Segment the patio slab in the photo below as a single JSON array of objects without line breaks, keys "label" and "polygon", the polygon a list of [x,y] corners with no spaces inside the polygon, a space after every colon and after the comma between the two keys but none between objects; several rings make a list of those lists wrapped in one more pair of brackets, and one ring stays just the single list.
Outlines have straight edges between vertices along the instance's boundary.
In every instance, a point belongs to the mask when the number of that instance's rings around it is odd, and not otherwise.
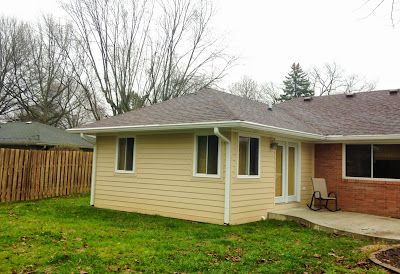
[{"label": "patio slab", "polygon": [[378,243],[379,241],[400,243],[400,219],[350,212],[341,211],[333,212],[324,210],[318,211],[313,211],[305,207],[296,207],[298,208],[281,209],[269,212],[268,219],[287,220],[295,221],[309,227],[326,231],[331,233],[342,234],[358,238],[363,238],[373,240]]}]

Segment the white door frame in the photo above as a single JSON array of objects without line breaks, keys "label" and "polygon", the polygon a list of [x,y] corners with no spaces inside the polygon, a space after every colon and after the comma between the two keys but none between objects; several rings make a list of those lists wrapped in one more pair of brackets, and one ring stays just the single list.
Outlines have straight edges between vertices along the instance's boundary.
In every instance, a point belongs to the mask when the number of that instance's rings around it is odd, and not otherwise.
[{"label": "white door frame", "polygon": [[[300,144],[295,142],[281,141],[277,141],[278,145],[283,147],[282,164],[282,196],[274,197],[275,203],[286,203],[290,202],[299,201],[300,195],[299,196],[300,190],[300,167],[301,169],[300,160]],[[288,196],[288,159],[289,147],[295,147],[295,165],[294,178],[295,182],[294,191],[294,195]],[[276,168],[275,171],[276,174]],[[276,185],[273,186],[276,187]]]}]

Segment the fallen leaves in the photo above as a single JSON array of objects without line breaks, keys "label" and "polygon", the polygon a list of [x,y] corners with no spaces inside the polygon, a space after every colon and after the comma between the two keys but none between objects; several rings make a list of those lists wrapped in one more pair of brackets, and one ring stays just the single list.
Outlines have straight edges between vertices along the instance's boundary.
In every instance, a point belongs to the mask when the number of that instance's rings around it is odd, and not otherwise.
[{"label": "fallen leaves", "polygon": [[321,254],[316,253],[312,256],[315,258],[321,259]]},{"label": "fallen leaves", "polygon": [[328,254],[328,255],[334,257],[336,260],[336,262],[342,262],[344,260],[344,256],[338,256],[335,252],[331,252],[329,253]]}]

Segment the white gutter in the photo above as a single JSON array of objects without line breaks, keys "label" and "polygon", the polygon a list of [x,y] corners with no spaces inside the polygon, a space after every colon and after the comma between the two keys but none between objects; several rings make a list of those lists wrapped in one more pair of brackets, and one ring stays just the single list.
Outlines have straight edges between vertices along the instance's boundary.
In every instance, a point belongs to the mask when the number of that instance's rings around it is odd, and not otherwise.
[{"label": "white gutter", "polygon": [[400,134],[388,134],[384,135],[380,134],[382,135],[326,135],[325,140],[330,142],[345,141],[362,141],[381,140],[400,140]]},{"label": "white gutter", "polygon": [[232,120],[230,121],[206,122],[191,123],[169,124],[140,125],[130,126],[99,127],[87,128],[79,128],[67,129],[71,132],[96,134],[97,133],[104,133],[144,131],[169,130],[177,130],[208,128],[212,127],[225,128],[229,127],[234,128],[245,128],[266,131],[270,132],[299,138],[315,140],[324,140],[325,136],[319,134],[309,133],[301,131],[293,130],[251,122],[236,120]]},{"label": "white gutter", "polygon": [[231,155],[230,140],[220,133],[219,128],[215,127],[214,130],[214,134],[223,140],[226,144],[225,149],[226,154],[225,159],[225,180],[224,201],[224,224],[228,225],[230,222],[230,201],[231,179],[230,175],[231,162],[230,157]]},{"label": "white gutter", "polygon": [[95,195],[96,183],[96,175],[97,157],[97,146],[98,145],[94,144],[93,148],[93,152],[92,169],[91,185],[90,200],[90,205],[93,206],[94,206]]}]

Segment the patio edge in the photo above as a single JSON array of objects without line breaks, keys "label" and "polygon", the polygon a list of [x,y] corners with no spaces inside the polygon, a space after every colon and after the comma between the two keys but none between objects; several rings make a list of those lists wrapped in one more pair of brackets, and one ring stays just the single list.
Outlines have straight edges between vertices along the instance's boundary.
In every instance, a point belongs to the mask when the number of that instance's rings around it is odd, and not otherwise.
[{"label": "patio edge", "polygon": [[280,213],[270,212],[268,214],[268,219],[271,219],[285,221],[292,221],[309,228],[326,232],[337,235],[343,235],[362,240],[370,240],[376,243],[399,244],[400,240],[381,237],[374,236],[352,232],[342,230],[314,223],[306,219],[299,217]]}]

